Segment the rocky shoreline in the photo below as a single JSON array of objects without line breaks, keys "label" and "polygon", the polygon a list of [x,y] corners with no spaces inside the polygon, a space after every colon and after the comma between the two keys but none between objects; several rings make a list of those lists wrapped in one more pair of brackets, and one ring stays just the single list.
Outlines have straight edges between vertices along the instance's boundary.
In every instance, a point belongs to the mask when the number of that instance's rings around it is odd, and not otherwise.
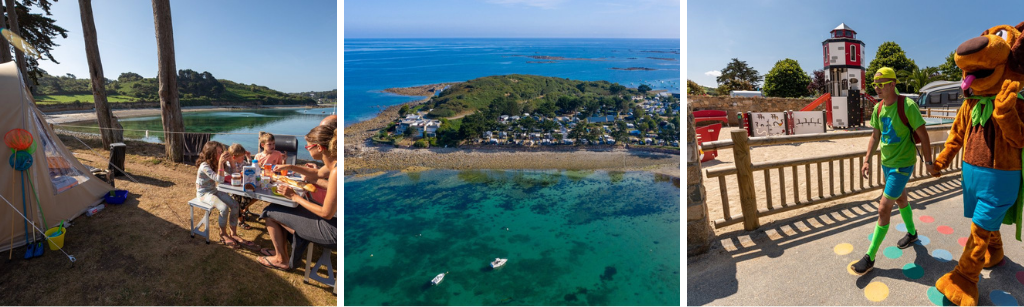
[{"label": "rocky shoreline", "polygon": [[[548,170],[552,169],[583,170],[595,169],[625,171],[648,171],[658,174],[679,178],[681,157],[677,154],[639,151],[620,148],[601,148],[585,149],[561,147],[550,150],[520,150],[513,147],[433,148],[423,149],[401,148],[374,144],[370,138],[398,118],[398,110],[404,105],[413,106],[427,102],[428,98],[388,107],[374,118],[344,126],[344,174],[364,176],[389,171],[400,171],[411,172],[432,169],[451,169],[455,170],[478,169],[533,169]],[[391,88],[384,91],[397,94],[409,93],[413,96],[431,96],[430,89],[438,90],[451,83],[442,83],[405,88]]]}]

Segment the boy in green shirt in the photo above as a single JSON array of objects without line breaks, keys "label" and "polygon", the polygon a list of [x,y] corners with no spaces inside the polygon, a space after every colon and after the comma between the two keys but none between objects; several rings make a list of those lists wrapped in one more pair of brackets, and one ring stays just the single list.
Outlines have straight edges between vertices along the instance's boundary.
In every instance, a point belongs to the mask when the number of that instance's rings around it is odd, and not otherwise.
[{"label": "boy in green shirt", "polygon": [[[917,106],[912,100],[899,95],[895,90],[896,74],[892,68],[882,67],[876,72],[872,85],[880,95],[882,107],[880,113],[878,107],[873,108],[870,124],[874,129],[862,167],[862,177],[869,178],[871,155],[881,140],[881,162],[886,185],[879,203],[879,217],[867,252],[862,259],[851,265],[850,269],[855,273],[862,275],[873,269],[876,253],[888,230],[893,204],[897,204],[908,233],[898,241],[897,246],[902,249],[908,248],[918,239],[911,208],[908,204],[907,195],[904,189],[916,162],[916,146],[912,134],[916,133],[922,144],[921,150],[927,165],[932,165],[930,142],[923,119]],[[904,104],[904,116],[909,123],[904,122],[901,117],[898,103]]]}]

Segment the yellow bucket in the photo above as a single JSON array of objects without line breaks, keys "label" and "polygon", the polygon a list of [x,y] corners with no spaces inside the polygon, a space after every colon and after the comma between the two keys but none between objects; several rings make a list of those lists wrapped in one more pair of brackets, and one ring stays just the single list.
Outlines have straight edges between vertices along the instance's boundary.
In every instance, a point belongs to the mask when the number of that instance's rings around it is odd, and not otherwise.
[{"label": "yellow bucket", "polygon": [[55,235],[55,233],[60,232],[60,227],[51,228],[44,233],[49,239],[47,241],[50,249],[56,251],[63,247],[64,239],[66,232],[66,228],[59,234]]}]

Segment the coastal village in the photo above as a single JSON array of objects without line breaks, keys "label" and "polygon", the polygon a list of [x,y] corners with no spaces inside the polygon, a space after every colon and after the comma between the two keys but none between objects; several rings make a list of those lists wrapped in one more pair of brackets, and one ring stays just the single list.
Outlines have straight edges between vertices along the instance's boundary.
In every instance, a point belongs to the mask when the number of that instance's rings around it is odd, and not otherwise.
[{"label": "coastal village", "polygon": [[[597,145],[643,145],[679,147],[678,133],[669,133],[679,128],[675,123],[671,123],[671,118],[679,114],[678,98],[667,92],[661,92],[649,96],[637,95],[630,97],[635,105],[629,112],[624,113],[608,108],[603,108],[590,117],[582,117],[582,112],[577,112],[563,116],[550,117],[539,114],[524,113],[516,116],[502,115],[497,118],[497,126],[485,131],[476,138],[468,139],[469,143],[478,145],[519,146]],[[422,110],[398,118],[395,123],[393,135],[410,137],[414,140],[435,138],[442,122],[436,119],[431,119],[426,117],[431,110]]]}]

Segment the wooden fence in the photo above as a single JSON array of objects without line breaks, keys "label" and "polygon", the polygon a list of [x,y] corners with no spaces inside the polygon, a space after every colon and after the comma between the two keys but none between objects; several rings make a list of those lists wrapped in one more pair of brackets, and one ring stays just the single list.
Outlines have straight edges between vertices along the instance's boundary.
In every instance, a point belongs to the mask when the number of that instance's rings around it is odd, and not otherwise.
[{"label": "wooden fence", "polygon": [[[702,144],[703,150],[733,148],[735,166],[715,168],[706,170],[708,181],[717,178],[720,192],[724,218],[715,220],[713,225],[717,228],[743,222],[745,230],[754,230],[760,226],[758,218],[861,193],[885,188],[882,176],[879,149],[872,156],[870,178],[864,179],[859,173],[864,157],[864,150],[812,158],[804,158],[763,162],[755,165],[750,163],[750,146],[784,144],[871,136],[871,130],[838,133],[748,138],[745,131],[734,130],[731,141],[717,141]],[[919,158],[911,177],[910,182],[928,178],[923,159]],[[766,207],[760,209],[755,192],[755,184],[764,186]],[[960,171],[960,156],[959,152],[942,174]],[[738,184],[738,195],[729,193],[725,179],[734,175]],[[944,141],[931,142],[932,162],[944,146]],[[737,199],[742,213],[735,217],[730,210],[730,198]],[[927,126],[927,131],[948,131],[950,125]],[[787,170],[793,187],[791,195],[787,195]],[[762,172],[762,182],[754,183],[754,172]],[[779,186],[773,186],[772,173],[777,173]],[[779,196],[780,203],[773,203],[774,190]],[[812,186],[812,173],[817,185],[816,194]],[[798,171],[803,168],[803,176],[799,176]],[[817,174],[811,172],[814,165]]]}]

